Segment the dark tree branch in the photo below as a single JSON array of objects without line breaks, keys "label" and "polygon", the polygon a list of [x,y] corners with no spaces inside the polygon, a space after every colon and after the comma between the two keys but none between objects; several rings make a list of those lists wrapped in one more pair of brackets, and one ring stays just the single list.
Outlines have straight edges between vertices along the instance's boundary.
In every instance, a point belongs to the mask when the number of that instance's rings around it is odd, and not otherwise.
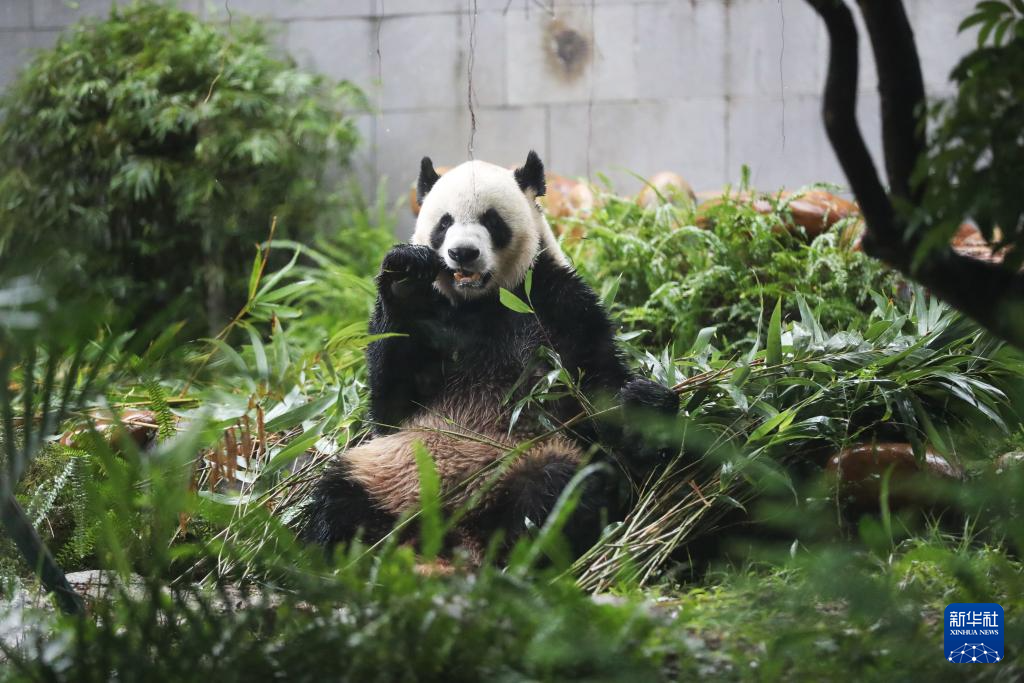
[{"label": "dark tree branch", "polygon": [[[10,339],[0,336],[0,422],[2,426],[2,440],[6,470],[0,473],[0,522],[30,567],[34,570],[45,589],[53,594],[61,610],[69,614],[84,614],[84,604],[69,584],[64,573],[37,532],[15,497],[14,488],[36,444],[41,443],[51,426],[59,420],[50,421],[48,407],[56,365],[51,355],[44,384],[43,420],[38,435],[33,434],[31,388],[34,382],[32,369],[35,363],[34,346],[25,365],[24,428],[24,449],[18,448],[13,415],[13,400],[9,387],[9,375],[15,359],[10,351]],[[61,415],[65,403],[56,414]]]},{"label": "dark tree branch", "polygon": [[40,537],[11,491],[5,491],[0,506],[0,517],[7,532],[14,542],[25,559],[36,573],[45,589],[53,594],[61,610],[67,614],[84,614],[84,604],[81,597],[72,589],[65,575]]},{"label": "dark tree branch", "polygon": [[830,40],[829,62],[823,104],[823,116],[827,135],[861,208],[866,221],[872,231],[879,230],[890,233],[894,241],[898,242],[903,236],[894,234],[894,214],[892,205],[878,175],[856,120],[856,105],[858,74],[858,53],[857,32],[851,12],[842,0],[807,0],[825,21]]},{"label": "dark tree branch", "polygon": [[918,205],[923,195],[923,187],[912,188],[911,179],[914,169],[926,146],[925,130],[920,117],[925,101],[925,92],[919,59],[910,23],[901,0],[858,0],[870,38],[878,74],[885,162],[891,192],[894,196]]},{"label": "dark tree branch", "polygon": [[[855,118],[858,72],[858,36],[851,12],[843,0],[805,0],[823,18],[831,42],[822,116],[828,137],[861,208],[867,227],[863,243],[865,251],[921,283],[930,291],[995,334],[1024,349],[1024,276],[1001,266],[957,254],[949,247],[933,252],[916,268],[913,261],[917,243],[907,238],[907,225],[894,211],[892,201],[880,181]],[[921,120],[924,92],[913,35],[900,0],[860,0],[876,54],[883,107],[886,165],[897,197],[906,198],[916,205],[910,184],[910,175],[924,149]]]}]

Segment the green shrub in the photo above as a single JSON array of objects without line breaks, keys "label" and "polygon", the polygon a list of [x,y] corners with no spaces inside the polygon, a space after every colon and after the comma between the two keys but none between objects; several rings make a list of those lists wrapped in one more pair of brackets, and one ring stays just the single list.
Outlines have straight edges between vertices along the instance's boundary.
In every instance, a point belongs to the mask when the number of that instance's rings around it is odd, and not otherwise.
[{"label": "green shrub", "polygon": [[923,233],[922,249],[926,250],[947,245],[965,216],[972,217],[989,243],[999,246],[1016,246],[1006,255],[1008,270],[1016,270],[1022,262],[1024,247],[1024,205],[1020,200],[1019,180],[1024,169],[1024,148],[1020,136],[1024,118],[1024,3],[994,0],[978,3],[973,12],[960,24],[960,31],[978,27],[977,48],[964,56],[949,76],[956,84],[956,96],[933,104],[931,111],[931,137],[927,153],[921,156],[917,165],[915,181],[926,183],[923,207],[915,216],[914,228]]},{"label": "green shrub", "polygon": [[874,308],[871,291],[890,293],[898,279],[886,267],[843,244],[842,234],[851,219],[846,219],[812,242],[784,228],[788,200],[772,200],[772,210],[761,214],[747,202],[730,197],[706,212],[711,228],[697,228],[694,207],[663,204],[655,208],[640,208],[630,199],[603,194],[601,206],[590,217],[580,220],[586,238],[569,252],[586,280],[601,288],[613,312],[628,327],[650,331],[643,341],[658,348],[671,343],[678,354],[690,348],[702,328],[716,327],[720,344],[748,346],[780,297],[784,299],[787,317],[798,316],[795,293],[803,296],[826,329],[858,329]]},{"label": "green shrub", "polygon": [[334,87],[278,56],[260,25],[238,21],[228,34],[184,11],[144,2],[113,10],[108,20],[84,22],[68,30],[52,49],[38,53],[0,102],[0,258],[23,269],[58,274],[69,288],[101,284],[117,304],[130,305],[144,317],[183,297],[189,311],[206,311],[192,320],[216,328],[243,303],[254,244],[265,240],[276,215],[276,237],[304,238],[327,220],[338,199],[323,188],[325,171],[332,164],[345,164],[357,140],[353,120],[343,114],[345,106],[364,107],[362,94],[347,82]]}]

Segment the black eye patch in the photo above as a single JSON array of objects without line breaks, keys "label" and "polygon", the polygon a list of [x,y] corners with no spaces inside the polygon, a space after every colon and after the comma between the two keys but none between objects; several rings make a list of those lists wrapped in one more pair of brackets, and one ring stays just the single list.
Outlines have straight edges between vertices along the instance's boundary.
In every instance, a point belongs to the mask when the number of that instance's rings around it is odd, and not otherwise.
[{"label": "black eye patch", "polygon": [[479,221],[489,232],[493,244],[496,249],[501,249],[508,245],[511,239],[511,230],[495,209],[491,208],[481,215]]},{"label": "black eye patch", "polygon": [[444,242],[445,234],[448,229],[454,223],[451,214],[445,213],[434,227],[431,234],[430,241],[431,247],[436,250],[440,248]]}]

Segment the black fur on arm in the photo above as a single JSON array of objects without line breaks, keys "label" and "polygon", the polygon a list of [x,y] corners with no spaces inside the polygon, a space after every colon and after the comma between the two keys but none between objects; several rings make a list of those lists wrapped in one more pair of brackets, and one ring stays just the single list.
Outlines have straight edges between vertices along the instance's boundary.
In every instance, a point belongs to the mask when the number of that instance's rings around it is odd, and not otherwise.
[{"label": "black fur on arm", "polygon": [[373,341],[368,347],[366,354],[369,373],[370,395],[370,416],[378,433],[390,432],[409,416],[424,399],[417,387],[418,372],[431,354],[421,336],[421,323],[436,313],[439,307],[444,305],[443,297],[433,288],[433,283],[443,265],[436,253],[427,246],[400,244],[392,248],[383,260],[380,273],[377,277],[378,296],[369,326],[369,334],[392,334],[401,335]]},{"label": "black fur on arm", "polygon": [[[671,389],[649,379],[636,376],[628,368],[614,338],[615,328],[597,295],[575,272],[557,264],[549,257],[542,255],[535,266],[531,301],[545,331],[567,367],[582,373],[581,389],[589,399],[599,401],[613,399],[624,406],[619,420],[624,424],[635,421],[651,423],[650,417],[674,417],[679,410],[679,396]],[[644,439],[626,429],[615,428],[611,420],[604,423],[597,431],[602,439],[618,447],[627,447],[645,459],[661,449],[651,444],[640,445]]]},{"label": "black fur on arm", "polygon": [[543,327],[567,366],[578,369],[583,375],[582,389],[587,393],[604,393],[617,396],[619,400],[628,405],[646,406],[661,413],[674,414],[679,406],[678,396],[670,389],[648,379],[635,376],[628,368],[615,340],[615,328],[597,295],[575,272],[557,264],[549,257],[542,255],[535,266],[532,302]]},{"label": "black fur on arm", "polygon": [[393,432],[415,409],[418,398],[414,370],[417,354],[416,344],[408,330],[404,331],[390,319],[379,298],[369,328],[371,334],[399,333],[405,336],[389,337],[371,342],[366,351],[370,396],[370,419],[374,424],[374,432],[381,434]]},{"label": "black fur on arm", "polygon": [[549,342],[560,355],[566,368],[582,374],[582,389],[587,395],[604,393],[610,396],[616,394],[631,376],[615,342],[613,325],[595,292],[573,271],[555,262],[543,253],[535,262],[531,302]]}]

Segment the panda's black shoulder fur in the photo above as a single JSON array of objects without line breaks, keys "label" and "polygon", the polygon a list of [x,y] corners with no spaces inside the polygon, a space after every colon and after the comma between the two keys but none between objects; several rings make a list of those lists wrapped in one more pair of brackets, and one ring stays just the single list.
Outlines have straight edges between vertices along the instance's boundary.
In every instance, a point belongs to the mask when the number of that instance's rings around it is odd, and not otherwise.
[{"label": "panda's black shoulder fur", "polygon": [[542,343],[559,354],[563,366],[582,379],[584,391],[616,393],[629,377],[628,369],[615,344],[615,329],[594,291],[571,269],[542,252],[534,262],[530,294],[522,283],[512,292],[532,306],[536,315],[518,313],[501,304],[497,296],[461,302],[456,306],[435,290],[424,294],[412,306],[397,307],[379,296],[370,325],[370,334],[398,334],[372,343],[367,350],[371,396],[371,418],[382,433],[398,426],[418,409],[432,404],[451,382],[462,379],[475,385],[486,383],[495,389],[495,400],[519,378],[525,357],[531,356]]}]

